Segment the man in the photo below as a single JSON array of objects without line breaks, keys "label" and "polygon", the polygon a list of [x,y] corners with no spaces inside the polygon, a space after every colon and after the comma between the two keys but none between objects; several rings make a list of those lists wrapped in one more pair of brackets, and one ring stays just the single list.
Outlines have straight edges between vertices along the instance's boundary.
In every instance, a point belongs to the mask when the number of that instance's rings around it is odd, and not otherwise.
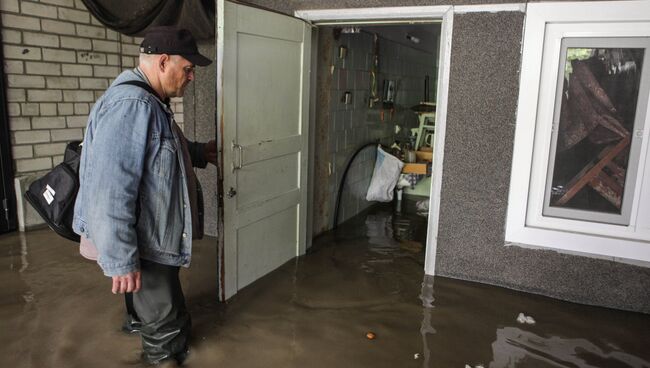
[{"label": "man", "polygon": [[170,97],[182,97],[186,87],[194,78],[194,65],[205,66],[212,62],[199,53],[194,39],[189,31],[170,27],[156,27],[146,34],[140,48],[139,66],[119,75],[103,96],[95,103],[89,117],[80,164],[80,188],[75,205],[73,228],[82,237],[81,252],[86,255],[96,252],[97,260],[105,275],[112,277],[112,293],[132,293],[132,303],[139,318],[144,360],[153,365],[168,360],[175,360],[181,364],[186,357],[191,324],[178,276],[180,266],[190,266],[192,239],[202,235],[200,187],[191,166],[204,167],[210,162],[216,165],[216,145],[214,141],[204,144],[187,141],[174,120],[168,102]]}]

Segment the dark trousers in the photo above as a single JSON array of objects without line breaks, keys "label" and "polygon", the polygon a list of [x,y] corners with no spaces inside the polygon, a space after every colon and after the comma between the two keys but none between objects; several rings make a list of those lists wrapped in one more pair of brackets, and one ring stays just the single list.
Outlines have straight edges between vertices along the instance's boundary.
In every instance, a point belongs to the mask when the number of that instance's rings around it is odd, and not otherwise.
[{"label": "dark trousers", "polygon": [[127,319],[126,324],[138,325],[141,334],[144,359],[150,363],[156,363],[168,359],[174,359],[181,363],[186,358],[191,327],[191,320],[186,308],[185,301],[179,278],[179,267],[164,265],[149,261],[141,260],[141,274],[142,284],[139,292],[131,294],[126,294]]}]

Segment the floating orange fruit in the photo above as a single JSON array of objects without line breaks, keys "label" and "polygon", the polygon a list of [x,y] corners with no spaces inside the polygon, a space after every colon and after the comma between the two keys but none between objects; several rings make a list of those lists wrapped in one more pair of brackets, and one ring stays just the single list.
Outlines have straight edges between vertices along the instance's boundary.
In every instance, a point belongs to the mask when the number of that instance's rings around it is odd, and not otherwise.
[{"label": "floating orange fruit", "polygon": [[367,332],[366,335],[367,339],[372,340],[376,338],[376,337],[375,333],[371,332]]}]

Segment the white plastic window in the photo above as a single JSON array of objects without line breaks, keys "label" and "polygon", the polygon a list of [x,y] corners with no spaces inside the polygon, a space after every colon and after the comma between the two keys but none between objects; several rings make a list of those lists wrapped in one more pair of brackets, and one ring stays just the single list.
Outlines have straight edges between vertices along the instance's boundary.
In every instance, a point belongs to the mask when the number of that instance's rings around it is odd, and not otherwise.
[{"label": "white plastic window", "polygon": [[650,262],[650,164],[648,146],[650,126],[647,122],[650,79],[650,3],[643,1],[529,4],[526,18],[520,89],[506,233],[506,242],[607,257],[619,260]]},{"label": "white plastic window", "polygon": [[550,157],[546,182],[543,215],[548,216],[624,225],[629,225],[638,167],[641,139],[632,139],[635,132],[643,133],[649,81],[644,61],[650,47],[650,38],[564,38],[562,42],[553,120]]}]

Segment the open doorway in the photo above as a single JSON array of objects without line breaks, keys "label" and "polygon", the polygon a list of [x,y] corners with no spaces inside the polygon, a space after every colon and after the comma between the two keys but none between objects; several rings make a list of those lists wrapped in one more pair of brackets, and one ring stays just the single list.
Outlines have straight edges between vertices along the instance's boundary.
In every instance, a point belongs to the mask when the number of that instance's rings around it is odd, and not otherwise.
[{"label": "open doorway", "polygon": [[[366,200],[366,194],[373,172],[377,144],[381,144],[383,150],[398,158],[404,165],[397,185],[399,198],[402,193],[421,202],[419,210],[424,216],[428,215],[436,116],[436,97],[441,28],[440,22],[431,21],[417,24],[324,25],[318,27],[318,62],[316,94],[315,165],[314,195],[315,199],[315,233],[321,232],[360,213],[376,202]],[[342,198],[337,202],[337,194],[343,184]]]},{"label": "open doorway", "polygon": [[[423,241],[426,245],[426,272],[433,275],[435,260],[435,241],[441,161],[436,164],[434,157],[442,157],[442,144],[435,145],[444,138],[444,126],[440,138],[436,128],[441,113],[444,125],[446,89],[443,66],[448,64],[448,46],[444,42],[451,37],[444,23],[444,11],[427,19],[402,19],[374,21],[316,21],[318,29],[317,51],[316,112],[314,132],[314,233],[317,234],[362,212],[376,202],[366,201],[366,195],[376,161],[376,143],[380,143],[383,149],[399,158],[404,164],[398,185],[402,196],[401,210],[421,213],[427,217],[428,235]],[[366,144],[367,148],[362,150],[350,164],[338,208],[336,196],[346,167],[355,151]],[[439,100],[445,103],[438,109]]]},{"label": "open doorway", "polygon": [[[327,26],[344,27],[372,27],[410,25],[423,27],[436,25],[438,29],[437,43],[435,47],[437,54],[431,66],[431,74],[438,74],[429,80],[435,94],[428,96],[435,104],[435,132],[429,139],[432,146],[432,156],[426,241],[425,246],[425,273],[431,275],[435,274],[435,268],[441,189],[447,109],[447,101],[449,81],[449,68],[451,56],[451,45],[453,22],[453,6],[415,6],[410,7],[311,10],[296,11],[294,15],[317,26],[319,37],[323,38],[321,30]],[[315,161],[312,166],[314,170],[313,217],[313,233],[318,234],[320,230],[332,223],[332,196],[323,195],[323,183],[318,181],[332,172],[330,161]],[[317,66],[318,66],[316,86],[312,92],[312,96],[324,96],[322,77],[327,74],[323,69],[331,68],[323,60],[327,53],[319,53]],[[326,157],[317,151],[326,149],[316,139],[313,145],[315,157]],[[327,125],[316,124],[311,129],[316,138]],[[371,172],[373,164],[372,158],[366,155],[366,162],[361,165]],[[311,106],[319,106],[323,101],[314,98]],[[423,99],[424,89],[422,85],[416,96]],[[333,191],[333,184],[328,181],[328,191]],[[334,162],[344,160],[340,157],[331,157]],[[322,39],[317,47],[322,48]],[[357,186],[357,197],[361,194]],[[333,145],[333,139],[326,144]],[[429,187],[424,182],[421,187]],[[324,224],[321,218],[327,218]],[[330,202],[324,205],[329,198]]]}]

